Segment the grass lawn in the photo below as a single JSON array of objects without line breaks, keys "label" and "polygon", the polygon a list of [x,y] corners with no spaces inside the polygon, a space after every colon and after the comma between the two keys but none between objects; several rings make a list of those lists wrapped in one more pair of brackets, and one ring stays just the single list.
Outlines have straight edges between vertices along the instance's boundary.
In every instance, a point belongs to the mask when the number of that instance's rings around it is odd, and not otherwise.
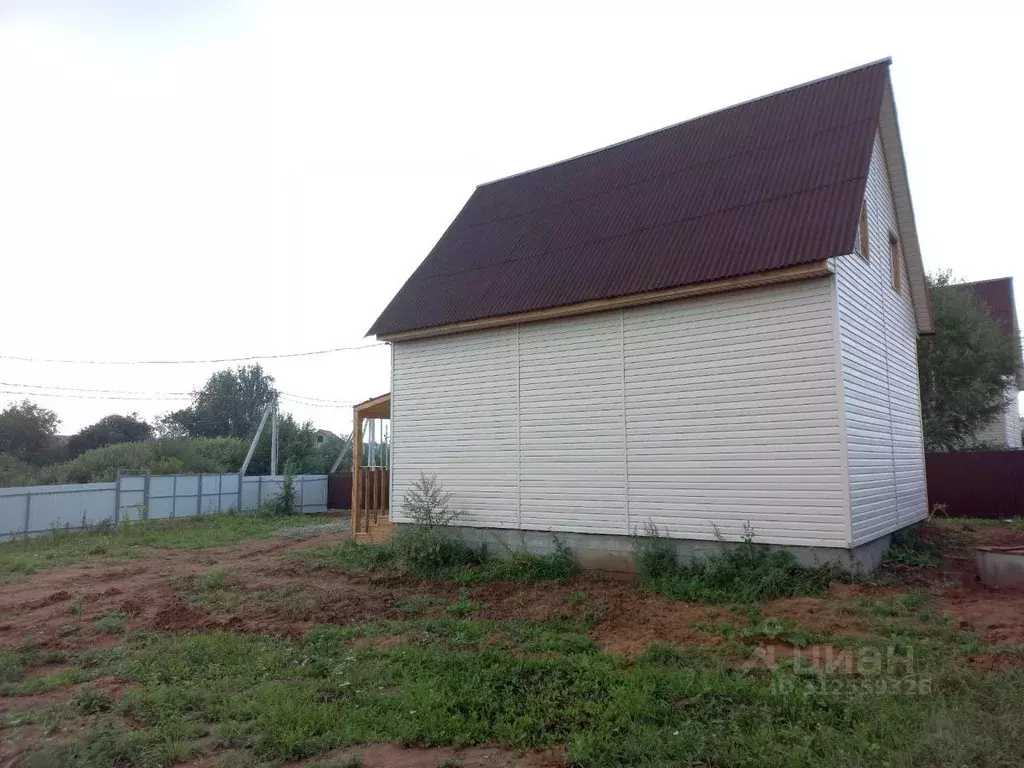
[{"label": "grass lawn", "polygon": [[150,548],[197,549],[223,546],[246,539],[270,537],[289,527],[330,524],[338,521],[323,517],[303,517],[300,522],[295,517],[248,514],[216,514],[204,516],[128,523],[120,526],[100,526],[82,531],[56,529],[52,534],[9,542],[0,543],[0,585],[10,583],[35,572],[79,563],[93,556],[126,559],[141,557]]},{"label": "grass lawn", "polygon": [[[0,648],[0,758],[5,733],[24,766],[165,766],[201,758],[204,766],[278,765],[319,756],[321,766],[362,766],[358,745],[391,744],[418,749],[423,761],[403,765],[462,765],[457,757],[442,764],[428,749],[493,744],[519,751],[558,749],[526,764],[595,766],[981,766],[1024,765],[1024,645],[997,641],[949,610],[958,587],[921,580],[939,569],[898,551],[899,574],[913,568],[911,584],[844,583],[832,591],[819,571],[792,570],[791,564],[747,552],[694,566],[663,562],[665,584],[628,585],[577,574],[563,556],[474,561],[463,551],[440,549],[443,567],[429,579],[403,546],[358,546],[347,541],[329,546],[298,546],[160,578],[170,596],[206,617],[193,630],[165,631],[148,617],[82,596],[32,610],[32,622],[60,615],[80,629],[60,640]],[[315,608],[361,605],[366,595],[380,618],[304,625],[298,632],[242,631],[234,620],[312,614]],[[615,627],[678,619],[684,615],[693,641],[654,639],[639,653],[612,653],[604,642]],[[247,534],[211,518],[182,533],[152,533],[147,541],[110,547],[192,547],[205,524],[222,545]],[[990,600],[993,615],[1022,607],[1024,596],[978,588],[970,593],[971,605]],[[915,540],[904,546],[929,558],[933,551]],[[559,608],[543,615],[535,606],[542,598]],[[737,601],[730,598],[730,585],[746,583]],[[255,524],[248,535],[275,535]]]}]

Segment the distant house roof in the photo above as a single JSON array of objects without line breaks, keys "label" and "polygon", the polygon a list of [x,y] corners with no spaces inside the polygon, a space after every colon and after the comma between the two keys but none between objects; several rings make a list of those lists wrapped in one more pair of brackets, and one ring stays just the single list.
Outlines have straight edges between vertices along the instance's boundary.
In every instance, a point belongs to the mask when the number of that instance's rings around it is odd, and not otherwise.
[{"label": "distant house roof", "polygon": [[814,263],[852,252],[875,137],[888,88],[888,59],[722,110],[568,160],[479,186],[444,234],[373,325],[368,334],[382,336],[692,285]]},{"label": "distant house roof", "polygon": [[974,299],[987,313],[995,325],[1006,334],[1017,338],[1020,332],[1017,323],[1012,277],[1007,277],[989,280],[957,284],[958,289],[967,291]]}]

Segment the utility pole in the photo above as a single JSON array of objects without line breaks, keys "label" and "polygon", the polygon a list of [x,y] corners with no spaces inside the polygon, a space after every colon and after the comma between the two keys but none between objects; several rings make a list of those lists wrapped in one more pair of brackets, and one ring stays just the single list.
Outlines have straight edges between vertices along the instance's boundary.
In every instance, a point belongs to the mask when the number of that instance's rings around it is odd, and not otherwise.
[{"label": "utility pole", "polygon": [[277,475],[278,459],[278,437],[279,433],[278,426],[278,406],[276,397],[272,405],[271,424],[271,445],[270,468],[270,473],[273,477]]},{"label": "utility pole", "polygon": [[273,407],[273,404],[268,404],[265,408],[263,413],[256,433],[253,438],[247,454],[239,473],[244,476],[256,449],[260,437]]}]

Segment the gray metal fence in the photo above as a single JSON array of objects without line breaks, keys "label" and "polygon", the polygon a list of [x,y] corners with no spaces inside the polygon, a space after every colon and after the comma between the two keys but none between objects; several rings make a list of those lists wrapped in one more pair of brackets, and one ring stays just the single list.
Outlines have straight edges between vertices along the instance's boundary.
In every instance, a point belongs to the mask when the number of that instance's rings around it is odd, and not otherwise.
[{"label": "gray metal fence", "polygon": [[[253,512],[282,491],[284,476],[242,476],[235,474],[148,475],[121,474],[116,482],[0,488],[0,541],[19,535],[33,535],[59,528],[82,528],[106,522],[118,524],[126,520],[177,518],[235,510]],[[327,510],[327,475],[295,475],[294,480],[295,506],[302,514]]]}]

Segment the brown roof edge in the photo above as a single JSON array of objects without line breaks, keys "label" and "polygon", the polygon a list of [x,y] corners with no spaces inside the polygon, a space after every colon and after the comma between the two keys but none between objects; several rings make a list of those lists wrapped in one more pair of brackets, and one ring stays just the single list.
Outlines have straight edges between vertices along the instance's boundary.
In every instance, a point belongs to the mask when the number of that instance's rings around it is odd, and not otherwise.
[{"label": "brown roof edge", "polygon": [[892,57],[888,56],[808,81],[790,86],[721,108],[687,118],[672,124],[655,129],[621,141],[616,142],[566,158],[477,184],[477,189],[541,170],[553,167],[650,137],[662,132],[681,126],[689,122],[707,117],[739,107],[748,105],[811,85],[843,76],[859,70],[878,65],[892,65]]},{"label": "brown roof edge", "polygon": [[561,318],[721,293],[827,276],[834,272],[830,259],[818,262],[705,283],[694,284],[671,289],[638,294],[507,315],[484,318],[466,322],[383,335],[379,337],[382,341],[392,342],[425,338]]}]

